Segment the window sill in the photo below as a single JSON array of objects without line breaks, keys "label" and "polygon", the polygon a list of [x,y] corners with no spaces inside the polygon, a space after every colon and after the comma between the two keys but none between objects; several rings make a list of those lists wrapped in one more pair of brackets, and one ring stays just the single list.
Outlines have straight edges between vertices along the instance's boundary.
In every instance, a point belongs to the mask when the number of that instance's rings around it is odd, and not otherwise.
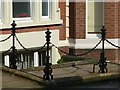
[{"label": "window sill", "polygon": [[88,34],[100,34],[102,32],[88,32]]},{"label": "window sill", "polygon": [[26,22],[33,22],[32,18],[13,18],[14,21],[16,21],[16,23],[23,22],[21,23]]},{"label": "window sill", "polygon": [[[28,20],[30,21],[16,21],[17,26],[15,27],[17,28],[28,27],[39,26],[43,26],[54,25],[63,24],[63,20],[55,20],[57,21],[53,20],[45,21],[35,22],[32,20]],[[2,24],[1,27],[3,29],[10,29],[11,27],[10,23],[8,26],[8,24],[6,25],[7,24]]]},{"label": "window sill", "polygon": [[99,38],[100,40],[101,36],[100,32],[98,33],[87,33],[86,38],[97,38],[95,39]]}]

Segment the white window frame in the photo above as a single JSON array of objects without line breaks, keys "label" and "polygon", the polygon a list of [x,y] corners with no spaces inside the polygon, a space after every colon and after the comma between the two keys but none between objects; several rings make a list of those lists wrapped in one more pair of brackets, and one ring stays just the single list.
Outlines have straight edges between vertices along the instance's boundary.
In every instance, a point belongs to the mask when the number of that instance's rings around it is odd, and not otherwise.
[{"label": "white window frame", "polygon": [[[18,21],[26,22],[27,21],[32,21],[33,11],[33,2],[34,1],[30,0],[30,17],[26,17],[18,18],[14,18],[12,14],[13,20]],[[13,4],[13,1],[12,2]],[[12,7],[13,7],[13,6],[12,5]],[[12,10],[12,12],[13,12],[13,11]]]},{"label": "white window frame", "polygon": [[[51,1],[50,0],[47,0],[48,1],[48,16],[42,16],[42,19],[44,19],[44,20],[47,19],[47,20],[50,19],[50,13],[51,13]],[[42,0],[42,3],[44,0]],[[42,7],[41,8],[42,8]],[[43,9],[42,9],[43,10]]]},{"label": "white window frame", "polygon": [[[88,2],[94,2],[96,1],[94,0],[93,0],[89,1],[91,0],[86,0],[86,38],[100,38],[100,34],[89,34],[88,31],[89,33],[88,28]],[[104,23],[104,11],[103,13],[103,25]],[[104,10],[104,3],[103,4],[103,12]],[[101,0],[101,2],[105,2],[103,1],[105,0]]]},{"label": "white window frame", "polygon": [[[1,21],[3,22],[0,22],[0,26],[1,24],[0,28],[10,28],[10,24],[8,23],[12,23],[14,19],[16,21],[17,25],[17,27],[26,27],[33,26],[44,25],[59,24],[63,24],[63,20],[60,17],[60,9],[58,5],[58,0],[49,0],[50,4],[49,2],[50,7],[49,5],[50,9],[49,10],[49,17],[45,17],[43,16],[42,18],[42,0],[30,0],[31,3],[29,4],[31,4],[30,9],[31,10],[30,13],[31,13],[30,16],[32,17],[26,17],[14,18],[13,15],[13,0],[5,0],[7,1],[1,0],[3,4],[2,5],[2,19]],[[24,0],[19,0],[17,1],[21,2]]]}]

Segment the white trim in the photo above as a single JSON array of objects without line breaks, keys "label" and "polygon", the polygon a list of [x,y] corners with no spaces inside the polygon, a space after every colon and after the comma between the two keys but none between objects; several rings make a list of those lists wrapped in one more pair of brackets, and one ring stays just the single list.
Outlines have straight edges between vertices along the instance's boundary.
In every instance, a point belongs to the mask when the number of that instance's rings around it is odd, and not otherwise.
[{"label": "white trim", "polygon": [[96,38],[100,39],[101,38],[101,34],[87,34],[87,37],[85,38],[92,38],[90,39],[95,38],[98,39]]},{"label": "white trim", "polygon": [[[100,38],[100,34],[89,34],[88,31],[88,2],[98,2],[94,0],[86,0],[86,38],[97,38],[95,39]],[[103,26],[104,24],[104,2],[103,4]],[[99,2],[103,2],[103,0],[102,0]],[[101,26],[101,28],[102,28],[102,27]]]},{"label": "white trim", "polygon": [[34,55],[34,67],[38,67],[39,65],[38,66],[39,62],[39,57],[38,52],[35,52]]},{"label": "white trim", "polygon": [[5,62],[4,60],[5,66],[8,66],[8,68],[10,63],[9,62],[9,55],[6,55],[5,58]]},{"label": "white trim", "polygon": [[[26,17],[14,18],[12,14],[13,20],[19,21],[17,22],[21,22],[28,21],[26,22],[32,21],[33,11],[33,1],[32,0],[28,0],[30,1],[30,17]],[[13,8],[13,0],[12,2],[12,10]],[[13,13],[13,10],[12,11]]]},{"label": "white trim", "polygon": [[21,18],[13,18],[13,20],[15,20],[17,22],[29,22],[33,21],[31,17],[25,17]]},{"label": "white trim", "polygon": [[[45,19],[50,19],[51,8],[51,4],[50,0],[47,0],[48,4],[48,9],[47,7],[48,11],[47,14],[48,12],[48,16],[43,16],[42,14],[42,19],[45,20],[43,19],[47,20]],[[42,10],[44,9],[42,8],[41,6]],[[44,0],[41,1],[43,2]]]},{"label": "white trim", "polygon": [[59,47],[65,46],[69,46],[69,42],[66,38],[66,40],[63,40],[59,41],[59,45],[58,43]]},{"label": "white trim", "polygon": [[[77,43],[70,43],[70,47],[75,47],[75,49],[92,49],[100,40],[101,39],[91,38],[93,39],[89,38],[87,39],[76,39],[75,42]],[[105,49],[119,49],[115,47],[114,47],[105,41]],[[120,38],[116,39],[106,39],[108,40],[114,44],[118,46],[119,46],[118,42],[120,39]],[[101,49],[102,46],[102,42],[97,48],[97,49]],[[72,39],[71,38],[71,40],[72,40]]]},{"label": "white trim", "polygon": [[[60,19],[60,10],[58,4],[58,0],[54,0],[54,3],[53,0],[51,2],[51,14],[49,19],[45,18],[42,18],[42,14],[41,12],[42,10],[41,5],[42,7],[41,2],[43,0],[36,0],[36,2],[32,2],[31,5],[32,3],[32,10],[31,8],[32,12],[32,17],[25,17],[17,18],[13,18],[12,11],[12,0],[6,0],[4,4],[4,8],[3,6],[5,12],[3,12],[4,17],[2,17],[2,19],[3,23],[1,24],[0,22],[0,29],[4,29],[11,28],[11,25],[10,25],[13,21],[14,20],[16,21],[17,25],[16,27],[22,27],[37,26],[50,25],[63,24],[63,20]],[[34,0],[30,0],[32,1]],[[40,2],[37,2],[38,1]]]},{"label": "white trim", "polygon": [[[53,20],[45,21],[35,22],[32,20],[28,21],[26,21],[22,22],[16,21],[17,25],[16,27],[24,27],[37,26],[50,25],[54,25],[55,23],[55,25],[59,24],[63,24],[63,21],[62,20],[56,21],[58,20]],[[0,25],[0,29],[9,28],[11,28],[11,25],[7,25],[3,24],[4,25]],[[11,23],[12,23],[12,22],[11,21]],[[28,22],[30,23],[27,23]]]}]

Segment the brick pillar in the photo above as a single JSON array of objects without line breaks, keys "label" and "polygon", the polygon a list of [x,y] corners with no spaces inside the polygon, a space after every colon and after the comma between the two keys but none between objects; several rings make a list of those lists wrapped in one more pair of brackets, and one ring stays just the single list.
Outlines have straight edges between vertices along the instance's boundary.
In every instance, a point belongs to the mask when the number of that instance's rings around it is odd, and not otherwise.
[{"label": "brick pillar", "polygon": [[73,55],[75,52],[74,43],[75,45],[76,35],[76,24],[75,26],[76,22],[76,12],[75,7],[76,3],[74,2],[69,2],[69,43],[72,44],[70,43],[74,44],[72,46],[70,45],[69,51],[70,52],[68,53]]},{"label": "brick pillar", "polygon": [[120,39],[120,0],[118,3],[118,19],[119,17],[118,22],[118,36]]},{"label": "brick pillar", "polygon": [[63,24],[60,29],[60,37],[59,35],[60,40],[66,40],[66,2],[63,2],[59,1],[59,5],[61,18],[63,20]]},{"label": "brick pillar", "polygon": [[75,52],[74,48],[75,42],[76,44],[76,39],[85,39],[86,37],[85,38],[86,34],[85,36],[86,30],[85,26],[86,28],[85,22],[87,21],[85,20],[86,16],[86,3],[84,2],[70,2],[69,5],[69,38],[70,40],[69,41],[71,44],[72,45],[70,49],[70,52],[73,53]]},{"label": "brick pillar", "polygon": [[104,5],[104,17],[105,21],[104,19],[105,23],[105,27],[107,31],[107,38],[120,38],[120,34],[118,33],[119,29],[118,31],[119,25],[119,2],[105,2]]},{"label": "brick pillar", "polygon": [[86,34],[85,36],[86,29],[85,27],[86,27],[85,23],[86,25],[86,7],[85,2],[70,2],[69,13],[70,20],[69,23],[70,27],[69,25],[70,29],[70,34],[69,32],[70,38],[81,39],[85,39]]}]

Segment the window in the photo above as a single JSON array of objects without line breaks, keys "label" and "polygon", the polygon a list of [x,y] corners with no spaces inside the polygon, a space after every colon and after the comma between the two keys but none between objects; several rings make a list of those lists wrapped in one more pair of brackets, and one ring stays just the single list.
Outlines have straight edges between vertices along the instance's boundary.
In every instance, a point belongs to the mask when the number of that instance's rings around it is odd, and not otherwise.
[{"label": "window", "polygon": [[50,18],[50,0],[42,0],[42,17],[45,18]]},{"label": "window", "polygon": [[95,2],[95,0],[92,1],[88,0],[88,5],[87,12],[88,10],[87,15],[87,23],[88,27],[87,25],[88,29],[88,32],[91,33],[95,33],[100,32],[101,28],[104,23],[103,24],[104,18],[103,16],[104,12],[103,8],[104,10],[103,5],[104,5],[103,2]]},{"label": "window", "polygon": [[31,0],[23,0],[21,1],[17,0],[13,0],[13,18],[26,18],[31,17],[31,6],[32,8]]},{"label": "window", "polygon": [[35,26],[39,24],[45,25],[54,24],[62,24],[63,22],[63,21],[60,17],[59,5],[58,0],[53,0],[55,1],[49,0],[0,0],[0,24],[2,27],[0,28],[6,28],[6,27],[8,28],[10,24],[8,23],[11,23],[14,19],[18,24],[17,28],[18,27],[22,27]]}]

